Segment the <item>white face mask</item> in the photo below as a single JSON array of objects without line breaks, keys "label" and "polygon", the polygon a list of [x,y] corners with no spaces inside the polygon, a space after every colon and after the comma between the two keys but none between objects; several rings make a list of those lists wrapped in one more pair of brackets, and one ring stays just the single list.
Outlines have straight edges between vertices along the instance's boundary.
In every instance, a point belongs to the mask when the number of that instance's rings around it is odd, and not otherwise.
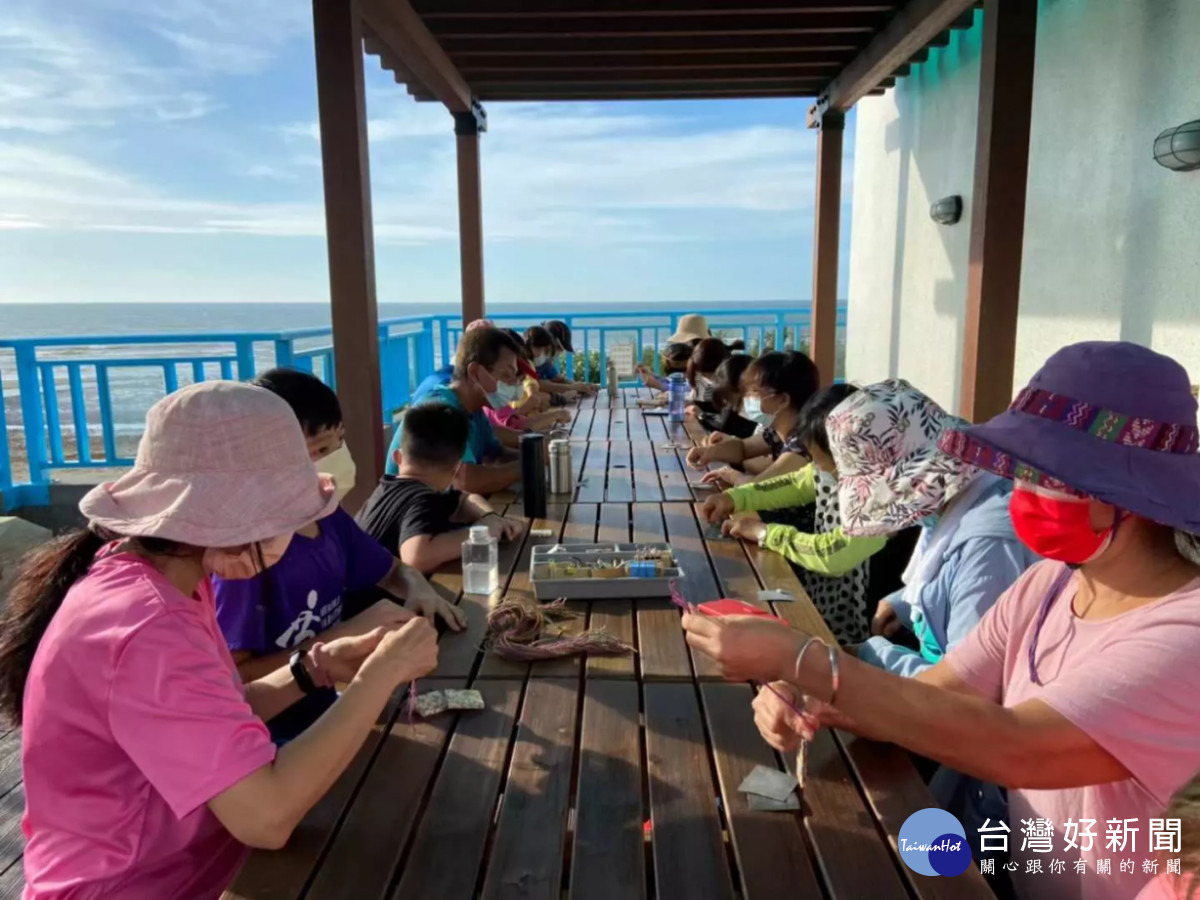
[{"label": "white face mask", "polygon": [[331,475],[334,480],[336,488],[336,493],[339,503],[354,488],[356,481],[356,465],[347,446],[344,441],[338,448],[328,455],[316,461],[315,465],[320,473]]},{"label": "white face mask", "polygon": [[239,580],[253,578],[262,571],[276,564],[283,557],[291,542],[293,534],[289,533],[284,535],[262,541],[256,545],[249,545],[236,550],[220,548],[209,548],[205,550],[202,559],[202,567],[206,573],[228,580]]},{"label": "white face mask", "polygon": [[762,408],[762,401],[760,397],[747,395],[743,400],[743,415],[748,419],[764,427],[770,427],[776,417],[777,413],[771,413],[765,412]]},{"label": "white face mask", "polygon": [[501,409],[519,400],[522,392],[522,386],[518,384],[511,384],[497,380],[497,387],[495,391],[487,394],[488,401],[493,409]]},{"label": "white face mask", "polygon": [[707,402],[711,400],[715,392],[714,385],[710,379],[702,375],[696,376],[696,382],[694,390],[695,394],[695,399],[699,402]]},{"label": "white face mask", "polygon": [[534,357],[533,362],[534,367],[538,367],[543,365],[550,361],[551,357],[544,354],[539,354]]}]

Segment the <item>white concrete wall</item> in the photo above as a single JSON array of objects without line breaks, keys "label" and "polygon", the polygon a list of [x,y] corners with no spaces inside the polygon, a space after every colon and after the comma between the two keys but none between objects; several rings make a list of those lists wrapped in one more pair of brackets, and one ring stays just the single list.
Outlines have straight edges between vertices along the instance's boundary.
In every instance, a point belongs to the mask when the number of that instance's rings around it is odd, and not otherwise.
[{"label": "white concrete wall", "polygon": [[[1087,339],[1129,339],[1173,355],[1200,379],[1200,173],[1175,174],[1152,162],[1152,140],[1161,130],[1200,117],[1200,59],[1195,52],[1195,36],[1200,33],[1200,3],[1195,0],[1043,0],[1039,23],[1015,387],[1025,383],[1047,356],[1064,344]],[[907,378],[950,408],[957,409],[979,70],[978,59],[982,12],[974,25],[884,95],[859,104],[850,264],[847,378],[864,381],[895,375]],[[949,227],[935,225],[927,214],[931,202],[950,193],[962,193],[965,206],[962,223]]]}]

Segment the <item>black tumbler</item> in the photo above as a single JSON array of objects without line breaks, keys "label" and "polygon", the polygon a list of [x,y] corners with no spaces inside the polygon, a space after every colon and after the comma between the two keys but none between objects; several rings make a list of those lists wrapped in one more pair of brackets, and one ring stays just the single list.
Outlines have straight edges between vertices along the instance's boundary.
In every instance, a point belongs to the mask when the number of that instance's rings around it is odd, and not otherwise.
[{"label": "black tumbler", "polygon": [[545,436],[540,433],[528,433],[520,437],[520,459],[523,488],[524,515],[530,519],[545,518],[547,509],[547,477],[545,459]]}]

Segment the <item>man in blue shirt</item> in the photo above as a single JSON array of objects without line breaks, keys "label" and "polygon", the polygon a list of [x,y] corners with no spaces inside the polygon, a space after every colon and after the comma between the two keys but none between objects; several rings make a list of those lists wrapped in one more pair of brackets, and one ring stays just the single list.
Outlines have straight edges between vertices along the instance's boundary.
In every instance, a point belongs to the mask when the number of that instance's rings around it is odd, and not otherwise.
[{"label": "man in blue shirt", "polygon": [[[503,406],[520,396],[521,382],[517,365],[518,349],[508,334],[494,328],[482,328],[465,332],[460,343],[449,382],[442,383],[432,375],[420,385],[412,404],[440,403],[461,409],[469,416],[468,440],[454,486],[465,492],[485,495],[511,487],[521,478],[517,451],[502,445],[483,411],[485,405]],[[390,475],[397,475],[396,453],[400,446],[404,426],[402,420],[393,434],[386,471]]]}]

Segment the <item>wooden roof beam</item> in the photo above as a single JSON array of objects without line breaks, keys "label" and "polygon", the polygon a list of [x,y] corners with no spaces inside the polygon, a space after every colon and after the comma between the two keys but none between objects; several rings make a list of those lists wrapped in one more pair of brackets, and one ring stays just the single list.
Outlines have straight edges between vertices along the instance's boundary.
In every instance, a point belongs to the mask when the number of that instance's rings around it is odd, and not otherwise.
[{"label": "wooden roof beam", "polygon": [[510,18],[527,18],[543,16],[570,18],[593,18],[609,16],[637,17],[688,16],[720,16],[744,14],[850,12],[891,12],[901,4],[900,0],[656,0],[652,3],[636,0],[546,0],[538,3],[499,2],[495,0],[414,0],[413,5],[425,19],[430,20],[482,16]]},{"label": "wooden roof beam", "polygon": [[681,16],[646,19],[637,17],[619,16],[576,20],[540,15],[534,18],[513,19],[494,16],[485,16],[439,20],[429,17],[433,35],[439,40],[459,40],[472,38],[494,42],[509,39],[537,40],[586,37],[616,38],[634,36],[642,37],[705,36],[807,34],[874,34],[888,19],[888,12],[822,12],[802,15],[778,13],[721,17],[697,17]]},{"label": "wooden roof beam", "polygon": [[911,0],[875,37],[870,43],[829,85],[809,112],[809,127],[820,128],[822,116],[827,112],[845,113],[860,99],[875,89],[898,68],[936,39],[967,11],[974,6],[975,0]]},{"label": "wooden roof beam", "polygon": [[473,95],[469,85],[407,0],[360,0],[363,19],[372,33],[388,50],[400,68],[412,73],[413,77],[453,113],[468,113],[473,111]]}]

